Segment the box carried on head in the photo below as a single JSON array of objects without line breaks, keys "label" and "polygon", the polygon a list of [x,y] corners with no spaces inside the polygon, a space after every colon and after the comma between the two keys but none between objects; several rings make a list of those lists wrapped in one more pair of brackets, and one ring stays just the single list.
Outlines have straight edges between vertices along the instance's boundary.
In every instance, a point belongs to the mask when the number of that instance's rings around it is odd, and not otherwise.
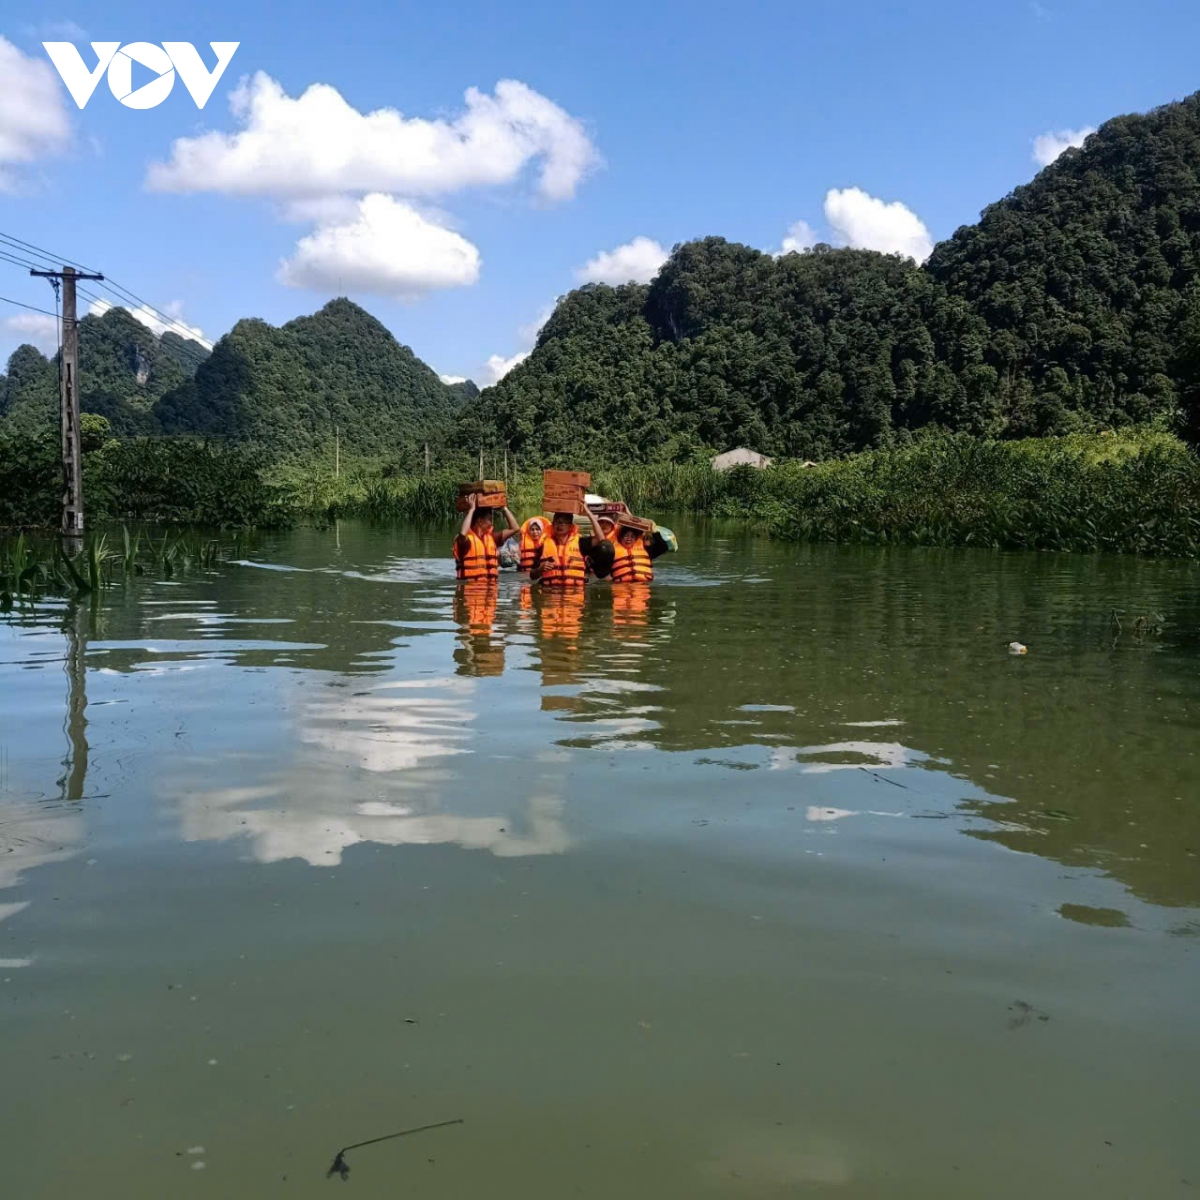
[{"label": "box carried on head", "polygon": [[503,508],[507,506],[506,485],[502,480],[479,480],[460,485],[456,508],[460,512],[465,512],[470,508],[469,497],[475,494],[477,508]]},{"label": "box carried on head", "polygon": [[585,498],[591,483],[590,473],[579,472],[546,470],[543,474],[543,511],[549,514],[565,512],[575,515],[587,513]]}]

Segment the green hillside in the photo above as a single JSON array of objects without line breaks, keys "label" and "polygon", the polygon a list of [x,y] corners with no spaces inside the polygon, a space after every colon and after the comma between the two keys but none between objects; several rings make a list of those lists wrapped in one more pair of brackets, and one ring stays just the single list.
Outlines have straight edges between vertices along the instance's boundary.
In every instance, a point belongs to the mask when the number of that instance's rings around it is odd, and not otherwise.
[{"label": "green hillside", "polygon": [[522,456],[593,463],[669,460],[743,444],[771,454],[815,458],[895,444],[924,426],[1005,437],[1080,431],[1154,421],[1198,435],[1200,404],[1200,100],[1200,94],[1141,116],[1118,117],[935,249],[924,268],[894,256],[823,246],[777,258],[715,237],[679,245],[650,286],[587,286],[562,299],[529,358],[464,410],[460,444],[506,444]]},{"label": "green hillside", "polygon": [[[329,451],[337,428],[345,452],[385,456],[399,467],[416,464],[426,440],[439,446],[463,404],[479,392],[470,382],[449,387],[376,319],[348,300],[339,298],[315,313],[276,328],[256,318],[241,321],[217,343],[211,355],[200,345],[169,332],[160,339],[121,308],[80,321],[81,408],[107,417],[117,437],[151,434],[195,434],[255,443],[274,456],[302,456]],[[0,377],[0,419],[11,434],[58,428],[58,366],[31,346],[22,346],[12,355],[7,374]]]},{"label": "green hillside", "polygon": [[[168,332],[161,340],[124,309],[112,308],[100,316],[86,316],[79,322],[79,355],[80,399],[82,410],[106,416],[118,437],[157,432],[156,404],[165,396],[184,386],[209,352],[198,343]],[[57,360],[49,360],[32,346],[20,346],[10,359],[6,376],[0,376],[0,410],[11,432],[29,433],[58,426],[59,389]]]},{"label": "green hillside", "polygon": [[346,451],[385,456],[399,465],[415,465],[424,440],[439,441],[463,401],[405,346],[401,345],[380,322],[347,299],[337,299],[316,313],[276,328],[258,319],[241,320],[215,345],[212,355],[200,366],[193,381],[164,398],[155,411],[164,432],[219,435],[257,443],[280,455],[301,455],[328,450],[337,428]]}]

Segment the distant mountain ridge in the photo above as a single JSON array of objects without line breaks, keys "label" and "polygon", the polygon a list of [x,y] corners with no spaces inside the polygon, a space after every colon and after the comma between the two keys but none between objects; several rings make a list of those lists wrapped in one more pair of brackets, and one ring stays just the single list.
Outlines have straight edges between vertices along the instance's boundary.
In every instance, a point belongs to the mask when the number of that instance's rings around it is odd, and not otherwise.
[{"label": "distant mountain ridge", "polygon": [[[80,321],[81,407],[108,417],[117,436],[148,434],[196,434],[258,443],[281,457],[327,450],[336,432],[345,451],[386,456],[399,465],[415,465],[426,441],[438,444],[464,403],[479,392],[470,382],[449,387],[375,318],[347,299],[336,299],[315,313],[276,327],[257,319],[243,319],[209,351],[170,332],[159,339],[121,308]],[[7,376],[0,376],[0,415],[10,429],[57,428],[58,389],[56,364],[24,345],[11,357]]]}]

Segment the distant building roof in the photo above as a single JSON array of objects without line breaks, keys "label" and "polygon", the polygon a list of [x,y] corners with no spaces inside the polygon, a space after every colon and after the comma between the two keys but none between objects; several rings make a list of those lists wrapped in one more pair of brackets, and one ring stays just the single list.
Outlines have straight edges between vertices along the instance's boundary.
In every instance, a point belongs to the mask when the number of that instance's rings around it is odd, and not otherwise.
[{"label": "distant building roof", "polygon": [[772,465],[772,459],[762,454],[743,447],[739,447],[716,456],[711,461],[712,468],[719,471],[742,465],[747,465],[757,468],[764,468]]}]

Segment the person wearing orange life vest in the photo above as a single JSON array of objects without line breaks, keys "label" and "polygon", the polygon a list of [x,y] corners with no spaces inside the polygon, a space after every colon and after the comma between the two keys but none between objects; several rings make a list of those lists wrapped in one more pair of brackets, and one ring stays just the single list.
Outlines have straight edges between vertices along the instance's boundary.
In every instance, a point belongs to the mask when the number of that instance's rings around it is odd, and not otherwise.
[{"label": "person wearing orange life vest", "polygon": [[536,551],[530,574],[543,588],[560,589],[583,588],[587,582],[589,567],[598,575],[606,575],[611,565],[612,543],[605,538],[595,515],[589,511],[587,515],[593,531],[592,536],[581,536],[576,529],[573,515],[568,512],[554,513],[550,534]]},{"label": "person wearing orange life vest", "polygon": [[647,583],[653,580],[654,575],[652,561],[668,551],[669,547],[663,538],[659,536],[656,530],[643,535],[640,531],[630,526],[620,525],[615,543],[610,576],[613,583]]},{"label": "person wearing orange life vest", "polygon": [[518,571],[526,573],[531,571],[540,548],[547,534],[547,523],[543,517],[535,516],[525,521],[521,526],[519,532],[519,554]]},{"label": "person wearing orange life vest", "polygon": [[499,573],[498,545],[518,531],[517,521],[507,506],[502,510],[508,526],[496,537],[493,509],[477,507],[477,496],[473,494],[468,498],[468,505],[459,534],[455,539],[453,549],[457,578],[461,581],[497,580]]}]

